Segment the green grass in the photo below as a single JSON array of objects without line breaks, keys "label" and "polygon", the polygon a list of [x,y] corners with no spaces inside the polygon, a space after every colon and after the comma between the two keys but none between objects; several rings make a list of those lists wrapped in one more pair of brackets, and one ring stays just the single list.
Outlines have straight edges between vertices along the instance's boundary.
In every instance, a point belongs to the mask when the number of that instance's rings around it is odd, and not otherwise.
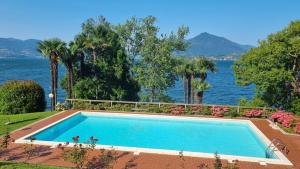
[{"label": "green grass", "polygon": [[65,169],[67,168],[58,167],[46,166],[47,165],[32,164],[20,163],[6,162],[0,161],[0,169]]},{"label": "green grass", "polygon": [[[47,117],[52,115],[56,113],[57,112],[38,112],[34,113],[30,113],[13,115],[0,115],[0,135],[2,135],[6,132],[7,128],[9,131],[12,131],[25,126],[32,123]],[[4,124],[8,122],[10,122],[8,125]]]}]

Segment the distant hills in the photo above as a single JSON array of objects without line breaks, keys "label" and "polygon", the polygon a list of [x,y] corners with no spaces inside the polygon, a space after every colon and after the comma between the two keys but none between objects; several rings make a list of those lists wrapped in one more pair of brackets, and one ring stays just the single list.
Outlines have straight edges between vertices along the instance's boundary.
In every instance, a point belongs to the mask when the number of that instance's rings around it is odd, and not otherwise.
[{"label": "distant hills", "polygon": [[[190,44],[190,48],[189,48],[184,52],[176,52],[177,55],[191,56],[195,56],[200,55],[208,57],[219,60],[234,60],[240,57],[240,55],[248,51],[248,50],[254,46],[246,45],[242,45],[231,41],[225,38],[214,35],[204,32],[191,39],[187,40]],[[37,45],[40,40],[32,39],[26,40],[22,40],[11,38],[0,38],[0,57],[14,57],[12,56],[20,57],[24,56],[29,57],[36,57],[41,55],[37,51]]]},{"label": "distant hills", "polygon": [[37,45],[40,40],[32,39],[25,40],[21,40],[13,38],[0,38],[0,57],[20,57],[24,56],[29,57],[35,57],[40,56],[39,52],[37,50]]},{"label": "distant hills", "polygon": [[190,44],[190,48],[189,48],[184,52],[178,52],[178,55],[195,56],[200,55],[208,57],[211,57],[212,59],[229,60],[233,60],[239,58],[241,54],[246,53],[250,48],[254,47],[250,45],[242,45],[235,42],[233,42],[225,38],[210,34],[206,32],[204,32],[188,40],[187,40]]}]

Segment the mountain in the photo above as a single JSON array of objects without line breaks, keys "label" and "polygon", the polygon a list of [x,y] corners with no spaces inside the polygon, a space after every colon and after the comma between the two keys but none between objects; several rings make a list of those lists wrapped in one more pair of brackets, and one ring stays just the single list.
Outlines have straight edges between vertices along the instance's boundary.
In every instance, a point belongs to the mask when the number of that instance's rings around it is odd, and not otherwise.
[{"label": "mountain", "polygon": [[216,59],[222,59],[229,58],[235,59],[241,55],[242,54],[246,52],[251,48],[254,46],[246,45],[242,45],[235,42],[233,42],[225,38],[214,35],[204,32],[191,39],[187,40],[190,44],[190,47],[184,52],[180,52],[177,54],[182,55],[193,56],[200,55],[210,57],[212,57]]},{"label": "mountain", "polygon": [[32,39],[25,40],[21,40],[13,38],[0,38],[0,57],[21,57],[19,56],[35,57],[40,56],[39,52],[37,50],[37,45],[40,40]]}]

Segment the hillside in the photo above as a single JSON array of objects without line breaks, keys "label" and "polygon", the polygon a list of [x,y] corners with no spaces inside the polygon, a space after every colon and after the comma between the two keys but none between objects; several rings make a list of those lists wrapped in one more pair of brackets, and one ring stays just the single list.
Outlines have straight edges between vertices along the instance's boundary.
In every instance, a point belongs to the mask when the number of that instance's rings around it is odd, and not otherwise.
[{"label": "hillside", "polygon": [[38,44],[39,40],[32,39],[26,40],[22,40],[11,38],[0,38],[0,57],[11,57],[16,56],[20,57],[24,56],[31,57],[36,57],[41,55],[37,52],[37,42]]},{"label": "hillside", "polygon": [[205,32],[200,34],[195,37],[188,40],[190,44],[190,48],[189,48],[184,52],[180,52],[179,55],[183,55],[192,56],[200,55],[209,56],[217,59],[226,58],[230,58],[235,59],[238,57],[242,54],[246,52],[251,48],[254,46],[246,45],[242,45],[231,41],[225,38],[210,34]]}]

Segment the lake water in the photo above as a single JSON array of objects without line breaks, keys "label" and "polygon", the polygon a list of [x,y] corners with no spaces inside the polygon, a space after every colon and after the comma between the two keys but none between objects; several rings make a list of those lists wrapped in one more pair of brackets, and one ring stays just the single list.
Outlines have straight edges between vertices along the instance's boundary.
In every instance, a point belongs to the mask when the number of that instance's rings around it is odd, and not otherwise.
[{"label": "lake water", "polygon": [[[222,104],[235,105],[241,97],[251,98],[254,93],[254,86],[241,87],[236,85],[234,75],[232,68],[233,62],[231,61],[219,61],[215,63],[217,64],[218,72],[214,74],[210,73],[207,80],[212,86],[209,90],[205,92],[204,97],[204,103],[215,104]],[[23,59],[15,58],[0,58],[0,84],[1,84],[8,80],[15,80],[19,79],[24,80],[33,80],[37,82],[42,85],[44,89],[47,96],[50,92],[50,75],[49,64],[47,59],[31,59],[27,58]],[[183,84],[181,80],[178,80],[174,86],[168,90],[167,94],[177,101],[181,103],[184,99],[183,94]],[[61,102],[64,100],[66,94],[65,91],[60,88],[58,90],[58,101]],[[60,64],[59,71],[59,80],[63,77],[65,73],[65,68]],[[49,101],[47,97],[48,104],[49,106]]]}]

